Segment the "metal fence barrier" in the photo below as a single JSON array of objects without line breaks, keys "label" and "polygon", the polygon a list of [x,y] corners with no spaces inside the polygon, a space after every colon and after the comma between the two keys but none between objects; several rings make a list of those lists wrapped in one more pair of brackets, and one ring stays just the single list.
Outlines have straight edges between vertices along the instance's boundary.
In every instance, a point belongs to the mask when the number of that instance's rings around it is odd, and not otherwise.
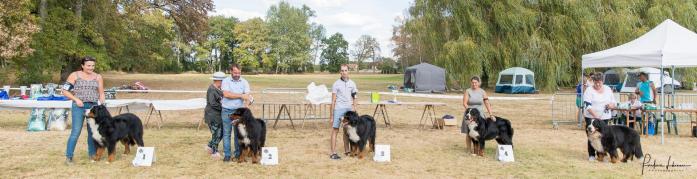
[{"label": "metal fence barrier", "polygon": [[[261,103],[256,105],[261,105],[261,114],[260,118],[266,121],[267,125],[271,125],[275,126],[276,120],[282,121],[286,121],[291,120],[293,126],[296,124],[300,124],[304,125],[305,120],[316,121],[328,121],[330,116],[329,107],[330,109],[330,104],[325,104],[315,105],[311,104],[291,103],[286,104],[278,103]],[[269,123],[273,122],[274,124]]]},{"label": "metal fence barrier", "polygon": [[550,100],[552,112],[551,114],[552,118],[552,124],[555,129],[559,127],[559,125],[564,124],[570,125],[577,124],[581,128],[582,121],[581,114],[577,113],[579,112],[576,102],[577,94],[575,93],[555,93]]},{"label": "metal fence barrier", "polygon": [[[555,129],[559,127],[559,125],[576,125],[580,128],[583,123],[583,117],[577,106],[577,93],[555,93],[550,100],[551,106],[552,125]],[[670,108],[687,109],[695,109],[697,106],[697,94],[682,94],[678,93],[676,94],[666,94],[666,106]],[[697,117],[687,113],[666,113],[666,119],[669,120],[674,118],[677,123],[689,123],[695,117]],[[620,103],[628,101],[629,95],[632,93],[615,93],[614,95],[616,99]],[[657,95],[658,99],[656,103],[661,104],[660,92]]]}]

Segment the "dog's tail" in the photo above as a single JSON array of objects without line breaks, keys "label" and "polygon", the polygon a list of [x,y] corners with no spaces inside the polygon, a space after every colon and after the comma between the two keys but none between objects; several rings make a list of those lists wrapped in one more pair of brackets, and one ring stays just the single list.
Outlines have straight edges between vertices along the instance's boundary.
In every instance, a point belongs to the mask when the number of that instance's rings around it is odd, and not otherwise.
[{"label": "dog's tail", "polygon": [[505,124],[501,127],[503,127],[503,129],[499,129],[500,134],[502,134],[506,136],[508,136],[505,142],[505,143],[509,145],[513,145],[513,140],[514,130],[510,121],[510,120],[505,119],[497,117],[497,121],[501,121]]},{"label": "dog's tail", "polygon": [[635,157],[639,159],[639,158],[643,157],[643,152],[641,146],[640,139],[641,138],[637,135],[634,140],[635,142],[634,149],[634,153]]},{"label": "dog's tail", "polygon": [[[375,143],[377,132],[376,127],[376,123],[373,119],[372,121],[371,130],[373,134],[371,136],[369,140],[371,141],[369,141],[370,143],[370,147],[372,152],[375,152]],[[372,119],[371,117],[370,119]]]},{"label": "dog's tail", "polygon": [[506,124],[506,128],[507,127],[510,134],[511,139],[511,143],[512,145],[512,140],[514,133],[514,128],[513,130],[512,125],[509,120],[505,120]]},{"label": "dog's tail", "polygon": [[264,120],[258,119],[256,119],[260,122],[261,126],[262,133],[261,134],[261,140],[259,146],[260,149],[265,146],[266,132],[267,132],[266,123]]},{"label": "dog's tail", "polygon": [[377,125],[375,119],[371,116],[367,115],[363,115],[362,118],[365,118],[369,126],[369,133],[370,131],[371,135],[369,135],[368,141],[370,145],[370,150],[374,152],[375,150],[376,129],[376,127]]}]

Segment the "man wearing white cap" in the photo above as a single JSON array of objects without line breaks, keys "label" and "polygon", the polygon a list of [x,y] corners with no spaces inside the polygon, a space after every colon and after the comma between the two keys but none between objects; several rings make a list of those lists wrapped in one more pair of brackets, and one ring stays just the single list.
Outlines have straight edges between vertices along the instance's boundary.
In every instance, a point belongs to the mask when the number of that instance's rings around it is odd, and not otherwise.
[{"label": "man wearing white cap", "polygon": [[207,152],[215,159],[219,159],[220,155],[218,151],[218,145],[223,137],[223,133],[221,113],[222,109],[221,101],[223,94],[221,87],[222,82],[226,77],[225,73],[221,72],[215,72],[212,77],[213,82],[208,88],[206,97],[207,103],[205,108],[204,119],[209,128],[212,135],[210,140],[206,147]]}]

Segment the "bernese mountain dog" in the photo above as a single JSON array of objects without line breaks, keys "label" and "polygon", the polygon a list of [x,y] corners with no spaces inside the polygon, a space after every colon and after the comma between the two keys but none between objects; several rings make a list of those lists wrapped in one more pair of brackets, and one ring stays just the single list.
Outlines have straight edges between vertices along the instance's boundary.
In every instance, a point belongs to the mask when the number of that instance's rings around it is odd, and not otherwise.
[{"label": "bernese mountain dog", "polygon": [[470,120],[468,125],[469,131],[468,136],[472,139],[471,141],[474,146],[473,154],[481,156],[484,156],[485,142],[487,140],[495,139],[499,145],[513,145],[513,136],[514,132],[510,121],[506,119],[499,117],[493,117],[496,119],[495,121],[490,118],[486,118],[481,117],[480,113],[481,112],[474,108],[469,108],[466,112],[466,118]]},{"label": "bernese mountain dog", "polygon": [[246,108],[240,108],[234,111],[230,116],[232,120],[235,120],[234,125],[236,129],[235,134],[239,142],[240,147],[242,151],[239,160],[238,158],[238,163],[246,162],[247,157],[252,157],[252,163],[259,163],[261,158],[261,149],[265,146],[266,134],[266,125],[264,121],[260,119],[255,118],[252,113],[250,109]]},{"label": "bernese mountain dog", "polygon": [[107,163],[113,162],[115,158],[115,151],[116,143],[120,141],[124,145],[125,149],[124,154],[130,154],[130,145],[137,145],[140,147],[144,147],[143,136],[143,126],[139,117],[131,113],[122,114],[112,117],[106,106],[102,105],[95,105],[87,112],[88,124],[92,131],[92,138],[97,148],[96,154],[91,161],[99,161],[104,153],[105,147],[108,151]]},{"label": "bernese mountain dog", "polygon": [[[344,128],[349,137],[350,156],[356,157],[356,156],[360,159],[364,158],[366,153],[371,151],[375,152],[376,125],[374,118],[368,115],[364,115],[360,116],[355,111],[349,111],[344,114],[342,121],[346,126]],[[365,150],[366,144],[369,144],[370,150]]]},{"label": "bernese mountain dog", "polygon": [[635,156],[640,161],[643,154],[640,142],[640,136],[636,131],[623,125],[609,125],[599,120],[593,119],[587,127],[587,135],[592,147],[596,150],[597,160],[603,162],[605,156],[608,152],[610,156],[610,162],[617,163],[618,157],[617,149],[619,148],[624,156],[621,162],[625,163],[629,160],[633,160]]}]

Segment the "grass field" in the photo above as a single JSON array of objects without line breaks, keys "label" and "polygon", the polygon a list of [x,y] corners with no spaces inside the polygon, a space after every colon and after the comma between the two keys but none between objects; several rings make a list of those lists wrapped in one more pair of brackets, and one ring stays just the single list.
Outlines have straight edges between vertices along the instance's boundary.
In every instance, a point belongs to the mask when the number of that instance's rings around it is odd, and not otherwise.
[{"label": "grass field", "polygon": [[[205,126],[197,130],[196,125],[203,115],[203,110],[175,111],[164,111],[165,124],[161,129],[151,128],[146,129],[144,138],[146,146],[156,146],[157,160],[151,168],[136,168],[129,165],[134,155],[124,156],[118,155],[115,163],[107,164],[103,161],[90,164],[86,152],[86,133],[84,129],[75,151],[76,166],[63,166],[66,141],[70,131],[25,132],[28,111],[6,110],[0,111],[0,178],[60,178],[64,177],[135,178],[210,178],[233,177],[298,178],[642,178],[697,178],[697,139],[687,136],[688,126],[682,123],[681,136],[667,135],[665,144],[661,145],[659,137],[642,137],[642,148],[663,164],[671,157],[676,163],[694,165],[681,171],[671,172],[648,171],[642,176],[640,162],[614,164],[587,161],[586,140],[584,131],[573,126],[563,126],[559,129],[552,129],[549,94],[530,95],[548,100],[492,100],[495,115],[512,120],[515,131],[514,141],[516,163],[500,163],[493,159],[495,142],[487,143],[486,157],[474,157],[465,152],[464,138],[457,127],[448,127],[444,130],[419,129],[417,124],[422,111],[422,106],[388,106],[393,123],[392,128],[386,128],[382,122],[378,127],[377,144],[391,144],[392,154],[392,163],[377,163],[370,160],[361,161],[345,157],[340,161],[329,160],[329,125],[327,121],[308,122],[304,128],[291,129],[289,122],[281,121],[277,129],[269,129],[267,146],[280,147],[280,166],[262,166],[250,164],[225,163],[210,158],[203,149],[211,135]],[[209,75],[195,74],[163,75],[141,74],[105,74],[107,87],[142,81],[153,89],[205,90],[210,82]],[[254,75],[245,77],[251,83],[253,92],[266,88],[303,88],[310,82],[331,85],[339,75]],[[353,80],[357,82],[360,91],[386,91],[386,85],[401,83],[401,75],[353,75]],[[399,97],[399,101],[432,101],[448,103],[448,106],[436,108],[437,115],[452,114],[461,121],[463,108],[460,100]],[[184,94],[162,93],[133,94],[119,93],[118,98],[181,99],[204,97],[203,93],[188,93]],[[255,100],[264,102],[301,100],[302,96],[282,94],[255,94]],[[358,112],[364,114],[372,113],[374,105],[359,106]],[[134,110],[142,119],[147,115],[145,110]],[[363,93],[359,98],[366,101],[370,98]],[[124,147],[117,147],[117,152],[122,152]],[[491,93],[492,96],[511,96]]]}]

